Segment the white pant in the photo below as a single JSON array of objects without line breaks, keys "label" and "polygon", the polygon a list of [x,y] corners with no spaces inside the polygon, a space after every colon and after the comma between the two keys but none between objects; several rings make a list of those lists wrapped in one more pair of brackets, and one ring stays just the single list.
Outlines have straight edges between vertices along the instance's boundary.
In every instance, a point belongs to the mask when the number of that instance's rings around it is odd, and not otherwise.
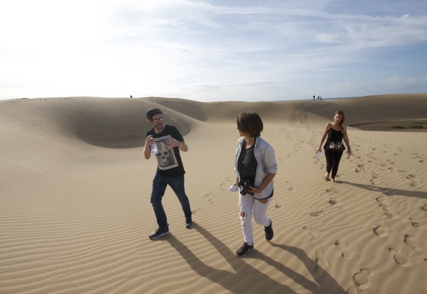
[{"label": "white pant", "polygon": [[272,198],[268,198],[268,200],[265,204],[256,199],[250,194],[242,195],[239,192],[239,197],[240,217],[244,239],[245,243],[252,244],[253,242],[253,236],[252,217],[252,213],[256,223],[264,226],[268,226],[271,224],[271,220],[266,216],[266,212]]}]

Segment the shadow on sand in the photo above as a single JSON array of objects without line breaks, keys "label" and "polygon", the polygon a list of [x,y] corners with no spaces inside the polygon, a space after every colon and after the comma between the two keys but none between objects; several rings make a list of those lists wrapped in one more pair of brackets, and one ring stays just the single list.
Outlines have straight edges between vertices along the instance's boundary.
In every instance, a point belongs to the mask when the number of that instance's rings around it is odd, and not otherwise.
[{"label": "shadow on sand", "polygon": [[398,189],[383,187],[378,187],[380,186],[362,184],[358,183],[354,183],[346,181],[339,181],[339,183],[344,184],[346,184],[370,191],[377,192],[379,192],[387,196],[398,196],[415,197],[420,198],[427,199],[427,192],[421,191],[415,191]]},{"label": "shadow on sand", "polygon": [[[204,263],[184,244],[172,235],[167,236],[164,240],[170,243],[173,248],[177,251],[197,274],[218,284],[231,293],[262,293],[266,291],[269,293],[297,293],[288,286],[280,283],[270,277],[247,263],[242,259],[236,257],[234,253],[222,242],[201,226],[194,223],[194,229],[202,235],[219,252],[226,262],[233,268],[234,272],[216,269]],[[284,261],[277,261],[270,257],[256,250],[245,258],[259,259],[281,272],[292,280],[312,293],[346,293],[336,281],[313,260],[308,257],[304,250],[294,247],[276,244],[271,245],[293,254],[302,261],[312,276],[315,282],[298,273],[289,267],[286,266]]]}]

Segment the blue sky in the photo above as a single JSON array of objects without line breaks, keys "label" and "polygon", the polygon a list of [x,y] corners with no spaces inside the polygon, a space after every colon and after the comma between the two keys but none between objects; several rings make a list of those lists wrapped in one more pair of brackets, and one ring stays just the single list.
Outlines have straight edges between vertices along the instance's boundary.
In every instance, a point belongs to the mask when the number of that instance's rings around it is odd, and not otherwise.
[{"label": "blue sky", "polygon": [[403,1],[387,0],[351,1],[333,0],[299,1],[275,0],[269,1],[237,0],[233,1],[149,0],[132,1],[126,0],[15,0],[0,2],[0,99],[20,98],[86,96],[117,97],[139,97],[154,96],[183,98],[200,101],[263,101],[309,99],[314,95],[326,98],[395,93],[427,93],[427,1],[411,0]]}]

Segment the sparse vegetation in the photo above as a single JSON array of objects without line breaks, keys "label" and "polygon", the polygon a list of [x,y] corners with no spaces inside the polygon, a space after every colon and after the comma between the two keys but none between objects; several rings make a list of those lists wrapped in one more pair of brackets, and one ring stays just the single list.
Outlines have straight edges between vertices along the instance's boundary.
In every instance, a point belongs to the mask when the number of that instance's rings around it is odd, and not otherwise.
[{"label": "sparse vegetation", "polygon": [[410,122],[409,128],[416,129],[422,129],[424,128],[423,124],[425,123],[421,122],[412,122],[411,124]]}]

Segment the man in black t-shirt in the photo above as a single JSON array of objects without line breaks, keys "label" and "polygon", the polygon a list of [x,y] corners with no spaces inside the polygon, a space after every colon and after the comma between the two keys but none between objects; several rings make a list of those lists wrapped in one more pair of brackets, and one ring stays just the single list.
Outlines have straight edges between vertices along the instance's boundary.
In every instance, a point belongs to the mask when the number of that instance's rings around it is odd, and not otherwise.
[{"label": "man in black t-shirt", "polygon": [[159,108],[153,108],[147,111],[147,121],[153,128],[147,132],[144,150],[144,157],[148,160],[153,152],[158,162],[157,169],[153,182],[152,188],[151,201],[159,228],[148,237],[153,240],[165,235],[169,234],[167,219],[162,203],[162,198],[168,185],[173,189],[181,204],[186,220],[186,228],[192,228],[192,214],[188,197],[185,192],[184,183],[184,176],[185,172],[179,151],[187,152],[188,148],[182,136],[176,127],[163,124],[163,115]]}]

